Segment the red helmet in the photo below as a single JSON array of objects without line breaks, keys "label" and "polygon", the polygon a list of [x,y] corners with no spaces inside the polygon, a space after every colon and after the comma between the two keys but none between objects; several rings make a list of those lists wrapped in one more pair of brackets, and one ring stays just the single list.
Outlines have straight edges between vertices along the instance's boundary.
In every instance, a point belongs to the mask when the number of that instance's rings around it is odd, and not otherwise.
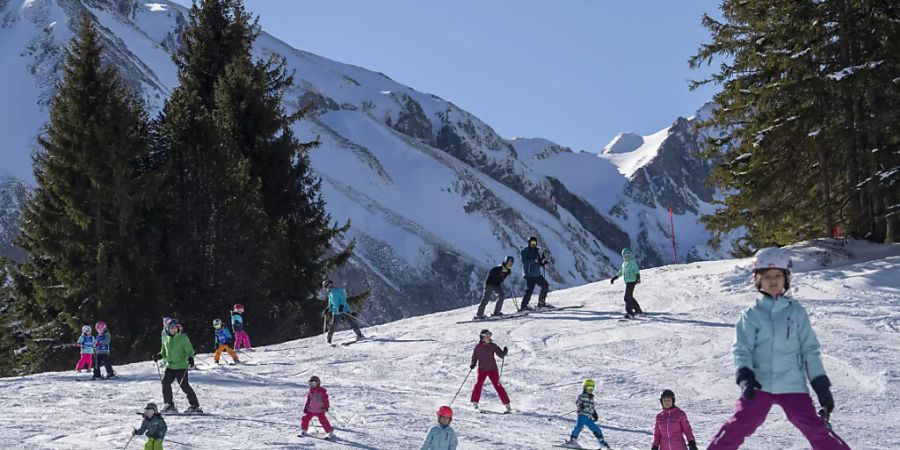
[{"label": "red helmet", "polygon": [[447,417],[452,419],[453,415],[453,411],[451,407],[449,406],[442,406],[438,409],[437,413],[437,417]]},{"label": "red helmet", "polygon": [[233,308],[233,310],[238,311],[242,311],[244,310],[244,306],[241,304],[235,304]]},{"label": "red helmet", "polygon": [[102,333],[107,327],[106,323],[102,321],[98,321],[95,325],[95,329],[100,333]]}]

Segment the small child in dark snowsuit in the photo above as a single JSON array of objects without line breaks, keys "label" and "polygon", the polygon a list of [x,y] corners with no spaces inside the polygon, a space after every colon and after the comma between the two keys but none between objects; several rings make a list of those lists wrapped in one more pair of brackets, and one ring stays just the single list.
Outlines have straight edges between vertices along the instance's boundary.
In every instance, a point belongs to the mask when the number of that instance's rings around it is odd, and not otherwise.
[{"label": "small child in dark snowsuit", "polygon": [[133,430],[132,436],[139,435],[146,435],[148,438],[143,450],[163,450],[163,440],[167,431],[167,426],[155,403],[148,403],[145,407],[141,428]]}]

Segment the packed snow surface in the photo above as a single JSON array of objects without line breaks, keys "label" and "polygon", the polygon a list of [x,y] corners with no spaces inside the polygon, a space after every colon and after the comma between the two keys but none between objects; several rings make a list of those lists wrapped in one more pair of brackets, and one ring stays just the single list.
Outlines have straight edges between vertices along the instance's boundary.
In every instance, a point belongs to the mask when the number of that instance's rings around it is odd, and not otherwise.
[{"label": "packed snow surface", "polygon": [[[666,388],[675,390],[678,405],[687,412],[702,449],[731,413],[737,396],[731,354],[734,320],[758,296],[749,285],[748,259],[659,267],[644,271],[635,295],[649,316],[639,321],[621,321],[623,284],[610,285],[609,280],[552,293],[548,301],[558,306],[586,304],[582,309],[532,314],[526,317],[487,323],[456,324],[474,314],[474,307],[404,320],[363,330],[371,339],[348,346],[327,346],[321,336],[274,345],[241,355],[249,364],[212,367],[209,353],[197,357],[204,370],[190,372],[190,379],[208,416],[168,417],[167,449],[182,448],[175,441],[197,448],[236,449],[416,449],[433,422],[437,406],[449,403],[462,382],[463,388],[454,405],[454,424],[462,449],[539,449],[564,441],[574,424],[574,402],[585,378],[597,379],[596,399],[600,425],[613,449],[646,449],[650,446],[659,393]],[[793,295],[805,305],[822,345],[824,363],[832,382],[837,408],[833,416],[833,428],[855,449],[900,449],[900,416],[896,410],[900,356],[900,247],[852,243],[845,248],[829,240],[794,245],[798,269],[793,278]],[[117,367],[121,380],[86,382],[90,375],[61,372],[0,379],[0,431],[4,444],[21,449],[110,449],[123,447],[132,428],[140,424],[138,413],[149,400],[162,404],[157,372],[151,361]],[[481,404],[486,413],[474,413],[467,402],[475,376],[466,377],[471,352],[481,328],[491,328],[496,343],[510,348],[501,378],[512,399],[514,414],[502,416],[499,402],[488,382]],[[329,393],[339,440],[332,442],[297,436],[309,376],[319,375]],[[809,445],[777,407],[743,449],[809,449]],[[188,330],[198,351],[210,351],[211,329]],[[185,396],[176,389],[176,404],[183,409],[187,407]],[[352,332],[340,330],[334,341],[350,340]],[[590,432],[583,432],[581,443],[594,444]],[[249,332],[252,337],[252,305],[248,305]],[[145,438],[136,438],[129,447],[139,448]],[[509,298],[504,309],[510,313],[514,306]]]}]

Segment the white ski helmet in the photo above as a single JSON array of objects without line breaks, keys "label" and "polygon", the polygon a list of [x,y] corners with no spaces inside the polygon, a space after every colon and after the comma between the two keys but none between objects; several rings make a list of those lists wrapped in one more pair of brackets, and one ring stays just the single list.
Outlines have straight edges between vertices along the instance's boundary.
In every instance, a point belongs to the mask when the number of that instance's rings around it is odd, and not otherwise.
[{"label": "white ski helmet", "polygon": [[83,334],[87,334],[92,332],[92,330],[91,326],[87,325],[84,325],[82,328],[82,332]]},{"label": "white ski helmet", "polygon": [[769,247],[758,250],[753,258],[751,268],[754,273],[760,270],[768,269],[772,268],[785,270],[789,275],[792,269],[792,261],[788,252],[780,248],[773,247]]}]

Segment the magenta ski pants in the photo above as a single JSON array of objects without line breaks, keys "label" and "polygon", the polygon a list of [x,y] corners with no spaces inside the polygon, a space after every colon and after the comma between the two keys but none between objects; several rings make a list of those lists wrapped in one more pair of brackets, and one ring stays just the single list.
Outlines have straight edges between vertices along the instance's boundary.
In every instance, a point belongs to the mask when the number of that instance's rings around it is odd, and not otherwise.
[{"label": "magenta ski pants", "polygon": [[734,415],[725,423],[714,437],[707,450],[731,450],[738,449],[747,437],[753,434],[756,429],[765,422],[768,413],[773,405],[779,405],[785,413],[788,419],[807,439],[811,445],[813,450],[850,450],[849,446],[827,426],[823,419],[817,415],[810,394],[800,393],[773,394],[763,391],[758,391],[752,401],[742,397],[737,402]]},{"label": "magenta ski pants", "polygon": [[251,348],[250,340],[248,334],[244,331],[240,331],[235,333],[234,338],[235,338],[234,345],[234,349],[247,348]]},{"label": "magenta ski pants", "polygon": [[81,354],[76,366],[76,371],[80,371],[84,368],[91,369],[93,364],[93,354]]}]

